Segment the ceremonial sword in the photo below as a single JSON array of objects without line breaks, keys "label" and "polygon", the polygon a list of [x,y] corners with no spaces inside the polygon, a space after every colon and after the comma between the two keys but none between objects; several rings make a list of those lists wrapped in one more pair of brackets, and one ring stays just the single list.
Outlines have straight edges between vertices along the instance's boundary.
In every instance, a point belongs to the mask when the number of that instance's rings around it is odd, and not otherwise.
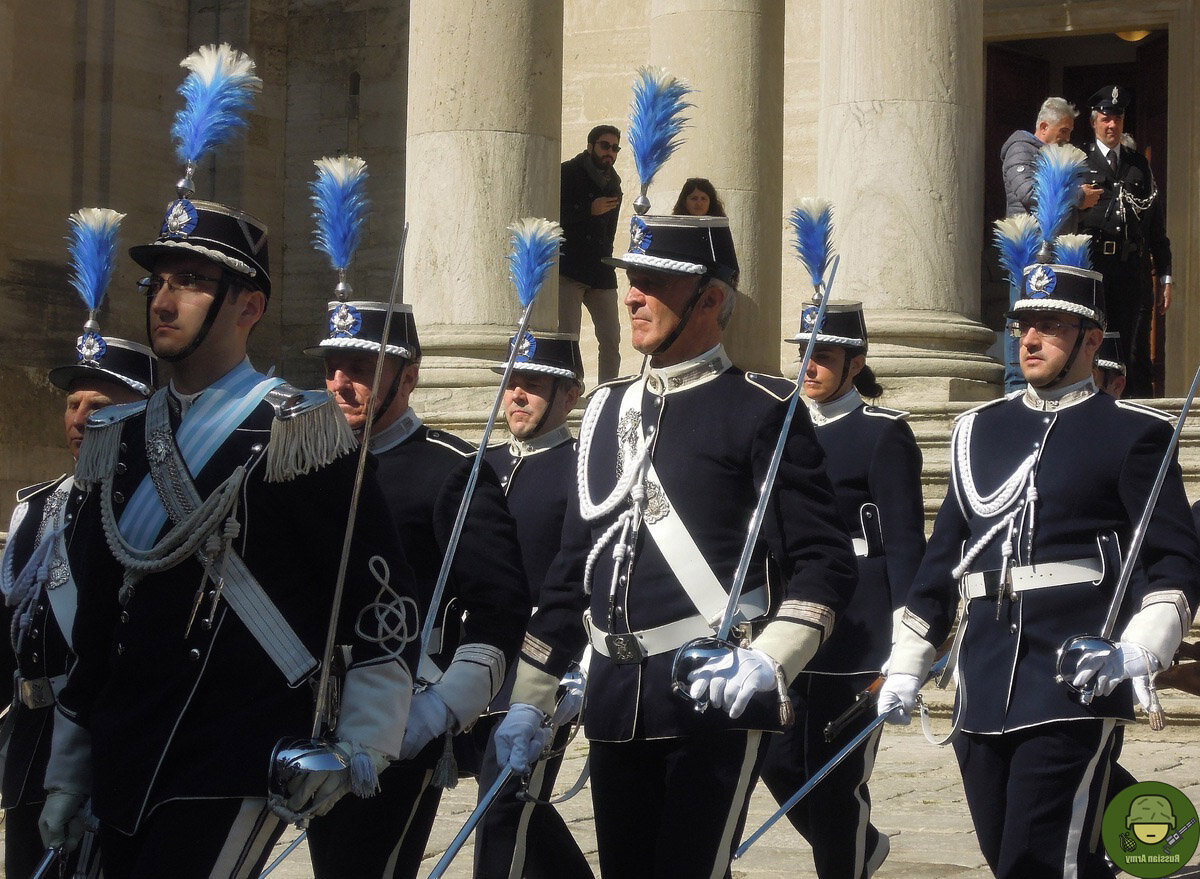
[{"label": "ceremonial sword", "polygon": [[[694,699],[690,694],[688,676],[708,661],[728,653],[731,647],[729,635],[738,613],[738,608],[747,575],[767,511],[773,488],[790,432],[790,427],[801,396],[803,379],[817,343],[817,338],[825,316],[833,283],[841,257],[835,255],[827,280],[814,289],[813,301],[819,306],[800,365],[795,388],[790,400],[750,523],[747,536],[732,582],[725,610],[715,636],[701,637],[685,643],[676,652],[672,666],[672,691],[682,698],[692,701],[697,712],[704,712],[710,703],[706,694]],[[788,705],[786,687],[781,694],[781,719]]]},{"label": "ceremonial sword", "polygon": [[1198,367],[1149,494],[1146,505],[1137,523],[1121,568],[1119,579],[1103,625],[1099,635],[1079,635],[1067,639],[1058,650],[1056,680],[1077,695],[1081,704],[1089,705],[1095,697],[1095,676],[1081,687],[1076,687],[1073,682],[1083,658],[1098,654],[1107,655],[1119,649],[1111,637],[1142,546],[1147,529],[1175,454],[1181,434],[1200,381],[1200,367]]}]

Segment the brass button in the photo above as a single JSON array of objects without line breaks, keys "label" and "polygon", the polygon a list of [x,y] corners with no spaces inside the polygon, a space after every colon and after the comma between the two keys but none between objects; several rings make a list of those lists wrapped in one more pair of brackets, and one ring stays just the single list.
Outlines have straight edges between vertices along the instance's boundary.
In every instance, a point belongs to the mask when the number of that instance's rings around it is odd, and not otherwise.
[{"label": "brass button", "polygon": [[192,648],[189,652],[189,659],[193,661],[198,661],[201,655],[201,651],[197,648]]},{"label": "brass button", "polygon": [[114,491],[112,495],[113,501],[118,504],[123,504],[125,500],[124,494],[118,491]]},{"label": "brass button", "polygon": [[30,657],[31,662],[35,664],[39,662],[39,653],[33,652]]},{"label": "brass button", "polygon": [[115,467],[115,472],[119,475],[123,474],[127,471],[127,467],[125,463],[119,461]]},{"label": "brass button", "polygon": [[1011,633],[1015,634],[1018,630],[1018,628],[1017,624],[1013,623],[1014,624],[1010,624],[1010,633]]},{"label": "brass button", "polygon": [[125,648],[123,644],[119,643],[117,645],[117,652],[119,656],[125,652]]},{"label": "brass button", "polygon": [[129,619],[129,615],[127,611],[122,611],[119,616],[120,622],[123,624],[128,623]]}]

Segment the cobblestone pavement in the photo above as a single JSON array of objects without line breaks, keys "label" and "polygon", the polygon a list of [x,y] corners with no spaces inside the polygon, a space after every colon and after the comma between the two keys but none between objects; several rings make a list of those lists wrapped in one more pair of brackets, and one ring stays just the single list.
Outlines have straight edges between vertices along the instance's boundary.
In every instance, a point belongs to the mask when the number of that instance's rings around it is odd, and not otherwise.
[{"label": "cobblestone pavement", "polygon": [[[880,879],[951,879],[990,875],[978,850],[952,751],[926,743],[916,723],[909,727],[886,726],[871,782],[874,823],[891,837],[891,854],[876,875]],[[1140,780],[1156,780],[1175,785],[1200,806],[1200,700],[1168,691],[1162,695],[1169,726],[1155,734],[1144,721],[1128,729],[1121,763]],[[770,830],[733,869],[735,879],[788,879],[814,875],[808,848],[785,820]],[[423,876],[432,868],[475,804],[476,784],[466,779],[445,796],[427,851]],[[597,862],[589,796],[586,791],[560,808],[592,864]],[[279,879],[308,879],[312,874],[302,845],[273,875]],[[776,804],[761,786],[753,796],[748,827],[755,828],[773,812]],[[569,753],[560,776],[560,790],[575,780],[583,763],[587,746],[577,742]],[[446,876],[463,879],[471,875],[472,848],[469,843],[452,865]],[[935,734],[949,725],[944,700],[933,699]],[[1200,855],[1176,877],[1200,877]],[[279,851],[297,834],[290,829],[281,840]]]}]

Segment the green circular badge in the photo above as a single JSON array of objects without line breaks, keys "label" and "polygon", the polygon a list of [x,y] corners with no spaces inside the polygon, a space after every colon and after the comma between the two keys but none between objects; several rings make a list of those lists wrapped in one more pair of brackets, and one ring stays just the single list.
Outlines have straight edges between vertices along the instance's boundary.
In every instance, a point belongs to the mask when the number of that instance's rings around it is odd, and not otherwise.
[{"label": "green circular badge", "polygon": [[1105,849],[1116,867],[1139,879],[1156,879],[1170,876],[1186,865],[1195,852],[1200,841],[1200,821],[1195,807],[1182,792],[1168,784],[1150,781],[1138,783],[1126,788],[1116,795],[1105,811],[1102,826],[1102,839]]}]

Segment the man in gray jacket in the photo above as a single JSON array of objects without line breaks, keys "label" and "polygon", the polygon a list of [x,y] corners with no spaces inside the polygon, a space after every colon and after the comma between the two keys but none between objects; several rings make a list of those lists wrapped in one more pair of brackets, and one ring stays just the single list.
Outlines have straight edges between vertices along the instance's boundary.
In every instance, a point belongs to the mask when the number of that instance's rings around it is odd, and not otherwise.
[{"label": "man in gray jacket", "polygon": [[[1064,144],[1069,143],[1078,110],[1062,97],[1049,97],[1041,105],[1033,131],[1019,130],[1013,132],[1003,145],[1000,152],[1006,199],[1006,216],[1032,212],[1033,207],[1033,180],[1037,155],[1042,146],[1053,143]],[[1019,367],[1016,340],[1006,333],[1004,387],[1006,393],[1025,387],[1025,383]],[[1079,209],[1086,210],[1096,203],[1102,190],[1097,187],[1084,185],[1081,189]],[[1016,288],[1010,288],[1009,304],[1010,310],[1021,292]]]}]

